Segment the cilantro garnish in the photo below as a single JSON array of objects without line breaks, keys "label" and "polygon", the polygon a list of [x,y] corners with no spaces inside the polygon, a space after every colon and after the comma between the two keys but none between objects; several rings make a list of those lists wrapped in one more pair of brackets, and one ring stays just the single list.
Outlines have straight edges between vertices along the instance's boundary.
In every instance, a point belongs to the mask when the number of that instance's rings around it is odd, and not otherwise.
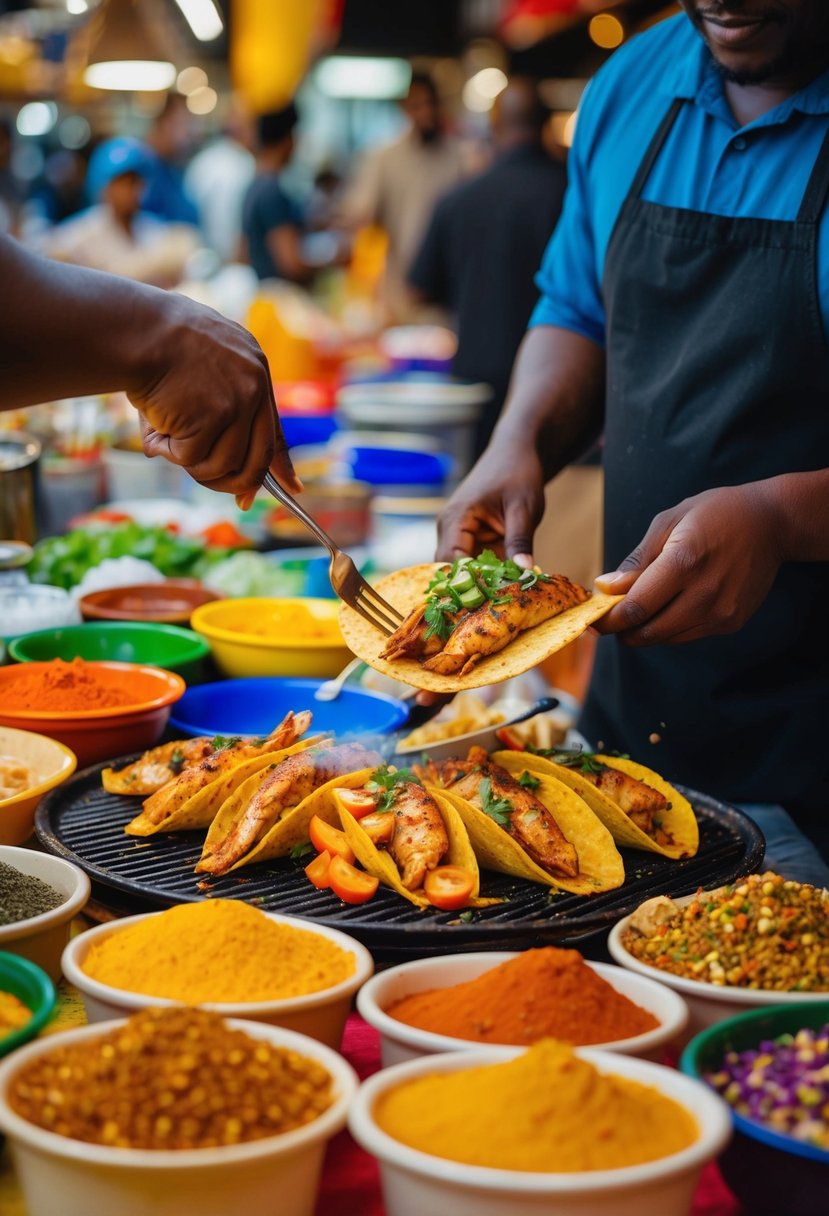
[{"label": "cilantro garnish", "polygon": [[185,757],[183,750],[177,747],[171,754],[168,765],[169,769],[176,775],[180,773],[184,765]]},{"label": "cilantro garnish", "polygon": [[506,829],[510,827],[513,808],[512,804],[507,798],[498,798],[493,793],[490,777],[484,777],[479,784],[478,791],[481,802],[481,809],[501,827]]},{"label": "cilantro garnish", "polygon": [[405,767],[392,771],[387,764],[374,771],[366,784],[365,788],[373,792],[380,792],[376,810],[381,812],[390,811],[400,786],[409,783],[422,785],[420,778],[409,768]]},{"label": "cilantro garnish", "polygon": [[211,742],[213,749],[216,752],[228,749],[235,746],[241,742],[241,736],[231,736],[215,735]]},{"label": "cilantro garnish", "polygon": [[576,769],[586,775],[594,775],[602,772],[606,767],[595,759],[595,753],[578,750],[564,750],[553,748],[537,749],[528,744],[527,750],[533,754],[546,757],[559,765]]},{"label": "cilantro garnish", "polygon": [[459,577],[463,588],[463,575],[468,576],[470,590],[476,589],[482,598],[481,607],[488,602],[491,607],[497,607],[511,602],[513,596],[502,594],[506,588],[517,583],[522,590],[529,589],[540,581],[548,582],[550,577],[535,569],[524,569],[511,559],[501,560],[492,550],[486,549],[475,558],[461,557],[450,565],[441,565],[431,579],[427,591],[427,605],[424,617],[427,626],[424,641],[435,635],[445,642],[459,623],[447,618],[451,615],[461,615],[474,610],[462,596],[456,585]]},{"label": "cilantro garnish", "polygon": [[291,848],[289,856],[293,860],[298,860],[315,851],[313,846],[310,841],[307,841],[298,843]]},{"label": "cilantro garnish", "polygon": [[538,788],[540,784],[540,779],[525,770],[518,779],[520,785],[529,790],[534,790]]},{"label": "cilantro garnish", "polygon": [[449,618],[449,614],[457,611],[457,606],[452,598],[432,598],[427,604],[423,617],[427,627],[422,640],[427,641],[433,636],[438,636],[441,641],[446,641],[452,633],[455,626]]},{"label": "cilantro garnish", "polygon": [[464,923],[468,923],[473,920],[474,913],[472,910],[468,909],[459,914],[459,920]]}]

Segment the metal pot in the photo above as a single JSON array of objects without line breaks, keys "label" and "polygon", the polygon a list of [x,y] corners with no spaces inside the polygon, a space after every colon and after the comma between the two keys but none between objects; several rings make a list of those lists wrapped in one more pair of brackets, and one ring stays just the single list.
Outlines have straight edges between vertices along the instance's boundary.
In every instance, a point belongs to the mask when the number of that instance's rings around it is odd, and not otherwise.
[{"label": "metal pot", "polygon": [[36,503],[37,467],[41,452],[41,444],[37,439],[22,432],[0,431],[0,539],[26,542],[32,544],[37,538]]}]

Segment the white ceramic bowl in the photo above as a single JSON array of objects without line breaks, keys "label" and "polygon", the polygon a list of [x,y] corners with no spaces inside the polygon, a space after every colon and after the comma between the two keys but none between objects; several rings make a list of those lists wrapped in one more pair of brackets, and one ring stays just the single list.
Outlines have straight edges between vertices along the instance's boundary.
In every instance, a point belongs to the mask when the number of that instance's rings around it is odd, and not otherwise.
[{"label": "white ceramic bowl", "polygon": [[[201,1216],[226,1216],[236,1212],[251,1216],[312,1216],[326,1142],[345,1125],[347,1110],[358,1085],[353,1069],[335,1052],[302,1035],[271,1026],[234,1020],[230,1024],[252,1036],[295,1051],[325,1067],[334,1079],[335,1103],[314,1122],[288,1133],[233,1146],[177,1151],[118,1149],[73,1140],[42,1129],[19,1116],[9,1106],[7,1096],[14,1077],[27,1062],[56,1048],[55,1038],[36,1041],[10,1056],[0,1067],[0,1128],[8,1138],[29,1216],[173,1216],[191,1213]],[[62,1046],[101,1036],[122,1023],[112,1021],[63,1033],[60,1040]]]},{"label": "white ceramic bowl", "polygon": [[453,1053],[411,1061],[379,1072],[361,1087],[349,1114],[349,1127],[356,1140],[380,1161],[386,1216],[423,1216],[428,1213],[457,1216],[687,1216],[702,1167],[721,1152],[731,1134],[730,1114],[724,1103],[706,1086],[671,1069],[641,1060],[579,1048],[576,1053],[602,1071],[652,1086],[690,1111],[700,1128],[699,1139],[688,1148],[657,1161],[625,1168],[577,1173],[532,1173],[473,1166],[441,1159],[407,1147],[380,1130],[371,1113],[381,1094],[403,1083],[431,1074],[450,1072],[514,1058],[523,1048],[490,1048],[483,1052]]},{"label": "white ceramic bowl", "polygon": [[63,896],[63,902],[54,909],[23,921],[0,927],[0,950],[11,952],[28,959],[42,968],[54,982],[58,982],[61,975],[61,954],[69,938],[72,919],[79,913],[88,901],[90,893],[90,882],[85,873],[76,866],[60,858],[28,848],[0,846],[0,861],[13,867],[24,874],[33,876],[51,886]]},{"label": "white ceramic bowl", "polygon": [[[373,973],[373,960],[367,949],[344,933],[300,919],[266,913],[272,920],[320,936],[354,956],[355,966],[353,974],[340,983],[323,990],[292,998],[262,1002],[228,1003],[209,1003],[204,1006],[225,1016],[270,1024],[299,1032],[335,1049],[339,1048],[345,1023],[354,994]],[[117,989],[91,978],[83,969],[83,963],[93,945],[145,919],[162,915],[157,912],[134,916],[103,924],[78,935],[67,944],[63,955],[62,964],[65,976],[81,993],[88,1021],[94,1023],[125,1016],[145,1008],[175,1005],[179,1002]]]},{"label": "white ceramic bowl", "polygon": [[[484,1044],[420,1030],[399,1021],[384,1012],[394,1003],[415,993],[448,987],[471,980],[518,955],[514,952],[484,952],[472,954],[457,954],[405,963],[374,976],[358,993],[357,1006],[364,1019],[380,1033],[383,1067],[437,1053],[499,1050],[499,1044]],[[681,997],[662,986],[611,965],[588,962],[588,966],[618,991],[657,1018],[661,1025],[650,1031],[630,1038],[594,1045],[602,1050],[660,1061],[667,1047],[679,1038],[688,1020],[688,1009]]]},{"label": "white ceramic bowl", "polygon": [[[689,1009],[689,1020],[682,1039],[683,1045],[698,1033],[711,1025],[754,1008],[825,1001],[829,1000],[829,993],[782,992],[715,985],[710,983],[680,977],[642,962],[629,953],[622,942],[622,937],[632,918],[628,916],[619,921],[611,931],[608,940],[608,949],[615,961],[632,972],[660,983],[682,995]],[[674,901],[681,906],[691,902],[693,895]]]}]

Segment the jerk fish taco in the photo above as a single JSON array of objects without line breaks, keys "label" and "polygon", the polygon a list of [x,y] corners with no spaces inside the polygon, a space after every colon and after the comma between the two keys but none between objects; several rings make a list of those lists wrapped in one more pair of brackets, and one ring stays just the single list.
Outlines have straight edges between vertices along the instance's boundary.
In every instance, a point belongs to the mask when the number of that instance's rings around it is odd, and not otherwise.
[{"label": "jerk fish taco", "polygon": [[673,859],[695,856],[699,845],[699,829],[693,809],[687,799],[655,772],[626,758],[583,752],[552,751],[547,756],[513,753],[517,758],[512,764],[522,764],[532,773],[548,775],[565,784],[583,799],[608,829],[617,843],[626,846],[655,852]]},{"label": "jerk fish taco", "polygon": [[344,834],[357,860],[367,872],[418,907],[431,907],[435,890],[441,890],[441,871],[451,872],[452,881],[465,883],[466,889],[452,907],[483,906],[497,901],[479,899],[480,880],[477,861],[461,817],[453,805],[437,790],[425,788],[419,778],[409,769],[392,770],[382,767],[353,774],[343,781],[332,782],[309,799],[323,816],[333,806],[337,809]]},{"label": "jerk fish taco", "polygon": [[399,628],[388,638],[347,605],[340,606],[340,626],[350,650],[376,670],[418,688],[441,692],[455,692],[499,682],[526,671],[581,635],[589,625],[605,614],[621,597],[588,592],[562,575],[546,575],[537,570],[524,570],[511,561],[501,561],[489,550],[475,559],[461,558],[451,565],[424,564],[395,572],[377,583],[377,592],[401,613],[408,614]]},{"label": "jerk fish taco", "polygon": [[[316,790],[334,779],[382,763],[379,755],[356,743],[337,746],[314,747],[289,756],[246,780],[220,808],[209,829],[201,857],[196,867],[197,872],[220,875],[245,865],[288,855],[294,846],[307,841],[309,823],[314,812],[307,809],[307,800]],[[329,822],[336,825],[338,820],[337,811],[332,809]]]},{"label": "jerk fish taco", "polygon": [[482,748],[471,748],[467,760],[431,761],[415,768],[430,789],[433,782],[440,794],[459,811],[479,863],[488,868],[582,895],[615,889],[624,882],[624,865],[610,833],[582,799],[551,777],[530,772],[521,756],[517,770],[512,760],[515,753],[495,753],[490,757]]}]

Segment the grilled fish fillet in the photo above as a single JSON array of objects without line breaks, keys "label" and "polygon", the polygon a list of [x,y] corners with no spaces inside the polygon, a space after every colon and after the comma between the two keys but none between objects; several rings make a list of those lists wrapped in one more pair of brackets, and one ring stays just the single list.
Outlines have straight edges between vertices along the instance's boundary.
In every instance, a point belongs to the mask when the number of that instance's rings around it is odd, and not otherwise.
[{"label": "grilled fish fillet", "polygon": [[414,891],[422,887],[427,872],[436,868],[449,850],[449,842],[445,824],[435,801],[423,787],[413,782],[397,786],[391,812],[394,816],[395,826],[393,838],[388,848],[400,871],[402,884],[407,890]]},{"label": "grilled fish fillet", "polygon": [[425,669],[442,675],[465,674],[481,659],[504,648],[521,632],[541,623],[587,600],[588,592],[562,575],[555,575],[544,581],[539,581],[525,589],[517,582],[507,585],[499,594],[510,601],[499,605],[489,602],[463,617],[441,651],[423,663]]},{"label": "grilled fish fillet", "polygon": [[481,785],[485,777],[489,779],[492,800],[505,799],[509,804],[509,826],[504,828],[540,867],[550,873],[572,878],[578,876],[579,866],[576,849],[564,836],[553,815],[545,805],[501,767],[491,763],[484,749],[472,747],[466,761],[459,760],[433,761],[415,771],[425,780],[436,783],[464,798],[483,811]]},{"label": "grilled fish fillet", "polygon": [[[422,659],[439,653],[444,643],[436,633],[426,640],[425,635],[428,630],[424,617],[426,607],[425,603],[413,610],[394,633],[390,635],[380,657],[389,660],[407,658]],[[449,614],[449,620],[458,619]]]},{"label": "grilled fish fillet", "polygon": [[196,867],[196,871],[220,875],[225,873],[238,861],[245,856],[286,811],[296,806],[316,789],[336,777],[382,764],[382,758],[375,752],[365,749],[360,743],[298,752],[285,758],[268,772],[242,814],[231,826],[224,839],[212,845],[213,852],[204,852]]},{"label": "grilled fish fillet", "polygon": [[[599,771],[588,771],[578,770],[582,777],[604,793],[628,816],[633,823],[651,837],[654,833],[653,819],[655,814],[668,808],[669,804],[665,796],[642,781],[616,769],[600,764],[595,764]],[[584,767],[591,770],[594,765]]]},{"label": "grilled fish fillet", "polygon": [[105,769],[102,774],[102,786],[108,793],[146,796],[152,794],[187,769],[192,767],[215,750],[212,739],[204,737],[169,742],[147,751],[138,760],[119,770]]},{"label": "grilled fish fillet", "polygon": [[212,751],[154,793],[143,804],[143,811],[152,823],[159,823],[195,794],[226,771],[243,762],[265,753],[280,750],[293,744],[306,732],[311,723],[312,716],[309,711],[302,711],[297,714],[290,711],[285,718],[263,742],[255,744],[249,740],[242,739],[228,747]]}]

